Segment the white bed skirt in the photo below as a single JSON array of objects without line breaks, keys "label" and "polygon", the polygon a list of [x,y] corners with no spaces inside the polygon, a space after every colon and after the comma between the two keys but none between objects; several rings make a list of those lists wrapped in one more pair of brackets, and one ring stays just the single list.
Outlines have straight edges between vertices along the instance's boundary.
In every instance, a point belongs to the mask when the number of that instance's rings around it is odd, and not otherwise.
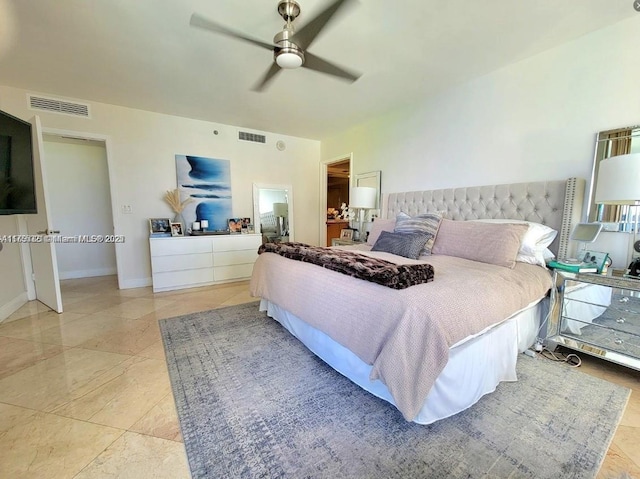
[{"label": "white bed skirt", "polygon": [[[532,345],[535,340],[542,315],[546,308],[544,301],[539,301],[524,310],[479,336],[451,348],[449,361],[437,379],[419,413],[413,421],[420,424],[429,424],[441,419],[457,414],[474,404],[484,395],[494,391],[501,381],[517,381],[516,364],[518,353]],[[326,335],[277,305],[263,299],[260,304],[260,309],[279,322],[309,349],[333,368],[370,393],[395,405],[393,399],[386,386],[379,380],[371,381],[369,378],[372,367],[361,360],[353,353]]]}]

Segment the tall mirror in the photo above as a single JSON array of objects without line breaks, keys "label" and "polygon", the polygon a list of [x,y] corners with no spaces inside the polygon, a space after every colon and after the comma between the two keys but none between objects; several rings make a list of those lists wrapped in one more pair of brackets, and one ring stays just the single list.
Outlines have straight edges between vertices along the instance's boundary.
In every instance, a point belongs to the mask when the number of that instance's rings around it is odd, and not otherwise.
[{"label": "tall mirror", "polygon": [[595,193],[595,188],[598,178],[599,165],[601,161],[610,157],[634,153],[640,153],[640,126],[631,126],[629,127],[621,128],[600,132],[597,137],[591,182],[590,199],[588,217],[589,222],[603,222],[607,231],[619,231],[630,232],[634,227],[635,221],[636,207],[627,205],[598,205],[594,203]]},{"label": "tall mirror", "polygon": [[279,185],[259,184],[253,183],[253,190],[254,214],[254,222],[257,233],[261,233],[263,243],[272,242],[281,242],[294,241],[293,212],[293,195],[291,185]]},{"label": "tall mirror", "polygon": [[381,190],[381,171],[377,170],[379,171],[374,171],[355,175],[354,180],[354,186],[359,187],[371,187],[375,188],[377,192],[376,195],[375,210],[380,210],[381,206],[380,200]]}]

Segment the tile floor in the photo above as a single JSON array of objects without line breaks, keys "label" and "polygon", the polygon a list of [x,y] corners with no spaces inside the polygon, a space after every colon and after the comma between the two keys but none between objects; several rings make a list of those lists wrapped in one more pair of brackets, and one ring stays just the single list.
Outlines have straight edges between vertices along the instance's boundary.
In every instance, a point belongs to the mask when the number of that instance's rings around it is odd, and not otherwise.
[{"label": "tile floor", "polygon": [[[30,302],[0,325],[0,477],[5,478],[168,478],[189,478],[189,473],[164,358],[164,353],[157,322],[161,319],[254,300],[249,296],[247,282],[156,294],[149,288],[118,290],[115,276],[62,281],[64,313],[59,316],[37,302]],[[640,477],[640,373],[586,356],[583,371],[626,386],[634,391],[600,473],[599,478]]]}]

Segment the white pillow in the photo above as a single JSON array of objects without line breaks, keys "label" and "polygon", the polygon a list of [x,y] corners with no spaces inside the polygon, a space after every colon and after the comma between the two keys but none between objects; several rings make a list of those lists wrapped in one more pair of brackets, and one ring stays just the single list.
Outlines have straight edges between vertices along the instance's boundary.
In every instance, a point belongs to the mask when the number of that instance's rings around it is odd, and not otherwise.
[{"label": "white pillow", "polygon": [[545,267],[550,254],[553,258],[553,253],[548,248],[557,235],[557,231],[547,226],[537,223],[523,220],[511,219],[481,219],[472,221],[495,223],[527,224],[529,227],[522,239],[516,261],[538,265]]},{"label": "white pillow", "polygon": [[378,239],[382,231],[393,232],[395,227],[396,219],[391,219],[375,218],[371,226],[371,230],[366,241],[367,245],[373,246]]}]

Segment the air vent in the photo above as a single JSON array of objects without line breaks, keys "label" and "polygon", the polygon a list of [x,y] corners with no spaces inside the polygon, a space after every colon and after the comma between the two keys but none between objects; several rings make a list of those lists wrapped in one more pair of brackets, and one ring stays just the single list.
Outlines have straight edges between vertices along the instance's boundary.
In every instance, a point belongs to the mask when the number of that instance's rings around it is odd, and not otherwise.
[{"label": "air vent", "polygon": [[71,102],[50,98],[34,96],[29,96],[29,105],[30,109],[64,114],[88,118],[90,117],[89,110],[89,105],[85,104]]},{"label": "air vent", "polygon": [[264,135],[256,134],[247,132],[239,131],[239,135],[238,139],[241,141],[246,141],[260,143],[265,144],[266,142],[266,136]]}]

